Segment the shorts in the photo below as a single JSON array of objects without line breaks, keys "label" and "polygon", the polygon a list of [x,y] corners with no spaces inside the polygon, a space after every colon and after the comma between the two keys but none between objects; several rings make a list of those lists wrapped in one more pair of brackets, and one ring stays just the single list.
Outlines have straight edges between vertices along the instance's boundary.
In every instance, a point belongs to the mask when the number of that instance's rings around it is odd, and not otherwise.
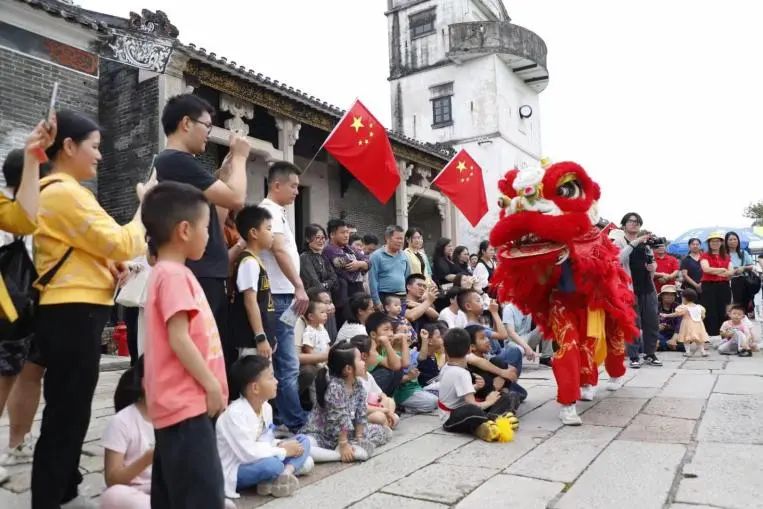
[{"label": "shorts", "polygon": [[[14,376],[18,375],[23,367],[25,361],[29,359],[30,351],[32,349],[33,335],[28,336],[20,339],[4,339],[17,336],[14,332],[14,326],[5,320],[0,320],[0,376]],[[35,357],[41,357],[38,352]]]}]

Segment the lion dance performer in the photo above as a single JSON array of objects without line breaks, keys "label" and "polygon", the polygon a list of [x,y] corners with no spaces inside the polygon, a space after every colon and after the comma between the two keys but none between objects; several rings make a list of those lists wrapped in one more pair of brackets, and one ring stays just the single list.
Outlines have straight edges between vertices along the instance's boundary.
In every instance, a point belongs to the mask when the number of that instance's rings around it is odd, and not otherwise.
[{"label": "lion dance performer", "polygon": [[579,164],[564,162],[549,165],[545,159],[540,167],[509,171],[499,183],[501,215],[490,236],[491,244],[499,249],[499,262],[492,281],[503,302],[511,301],[523,312],[531,315],[546,336],[553,339],[555,352],[552,368],[558,387],[557,401],[561,404],[560,418],[565,425],[581,425],[581,420],[576,411],[576,401],[594,399],[598,376],[598,365],[603,362],[610,379],[607,389],[616,390],[623,385],[625,344],[638,336],[633,294],[629,287],[630,279],[618,262],[618,250],[598,226],[597,202],[601,191]]}]

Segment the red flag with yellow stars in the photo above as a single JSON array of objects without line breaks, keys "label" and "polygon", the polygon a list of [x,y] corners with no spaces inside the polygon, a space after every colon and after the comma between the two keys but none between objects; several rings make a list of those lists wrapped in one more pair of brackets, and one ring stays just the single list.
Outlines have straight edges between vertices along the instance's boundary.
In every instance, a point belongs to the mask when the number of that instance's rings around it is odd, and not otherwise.
[{"label": "red flag with yellow stars", "polygon": [[400,181],[398,169],[385,129],[359,100],[356,100],[325,141],[323,147],[341,164],[350,172],[383,204],[389,201]]},{"label": "red flag with yellow stars", "polygon": [[433,180],[431,184],[436,184],[440,191],[449,198],[462,213],[472,226],[476,226],[488,211],[487,201],[481,168],[463,148],[444,168]]}]

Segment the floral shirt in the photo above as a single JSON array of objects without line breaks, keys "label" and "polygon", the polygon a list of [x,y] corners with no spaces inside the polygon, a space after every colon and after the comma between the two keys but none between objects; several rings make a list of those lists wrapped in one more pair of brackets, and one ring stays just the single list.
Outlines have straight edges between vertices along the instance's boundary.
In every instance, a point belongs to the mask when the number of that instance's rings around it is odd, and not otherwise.
[{"label": "floral shirt", "polygon": [[339,433],[345,431],[350,439],[354,438],[354,431],[357,426],[365,426],[367,422],[367,394],[360,381],[356,379],[351,393],[347,390],[343,379],[329,375],[329,380],[325,395],[325,406],[315,405],[311,412],[307,423],[301,432],[313,436],[321,448],[334,449],[338,446]]}]

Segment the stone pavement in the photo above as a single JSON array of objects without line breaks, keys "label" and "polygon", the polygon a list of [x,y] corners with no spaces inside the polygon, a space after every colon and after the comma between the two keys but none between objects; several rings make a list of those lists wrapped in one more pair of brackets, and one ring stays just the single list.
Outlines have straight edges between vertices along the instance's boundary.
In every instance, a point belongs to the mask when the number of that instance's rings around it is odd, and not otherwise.
[{"label": "stone pavement", "polygon": [[[665,366],[628,370],[626,386],[615,393],[601,389],[594,402],[579,404],[584,424],[577,428],[560,426],[551,370],[543,368],[525,371],[522,382],[531,394],[520,410],[521,424],[513,443],[489,444],[468,437],[443,433],[438,418],[432,415],[404,416],[391,442],[364,464],[322,464],[309,476],[302,478],[302,488],[293,498],[273,499],[247,494],[236,502],[239,508],[263,507],[267,509],[304,507],[369,509],[394,507],[430,509],[504,507],[578,509],[640,509],[763,508],[759,478],[763,472],[763,354],[748,359],[711,353],[710,357],[685,359],[680,353],[661,354]],[[83,491],[95,497],[102,488],[102,451],[97,442],[112,411],[111,397],[120,372],[103,372],[93,405],[93,418],[81,464],[85,479]],[[0,490],[0,508],[29,508],[29,466],[11,467],[12,477]],[[0,421],[0,444],[7,440],[7,417]]]}]

